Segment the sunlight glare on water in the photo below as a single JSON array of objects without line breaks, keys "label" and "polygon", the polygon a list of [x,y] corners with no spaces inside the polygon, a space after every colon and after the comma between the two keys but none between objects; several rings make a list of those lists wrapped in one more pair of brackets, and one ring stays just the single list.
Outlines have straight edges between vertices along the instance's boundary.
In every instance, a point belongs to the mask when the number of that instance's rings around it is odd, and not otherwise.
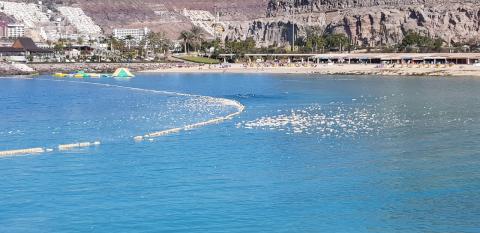
[{"label": "sunlight glare on water", "polygon": [[[54,82],[50,76],[32,80],[0,79],[0,149],[56,145],[63,142],[98,139],[107,141],[99,146],[70,152],[54,151],[42,154],[0,158],[0,232],[259,232],[352,232],[359,233],[382,232],[480,232],[480,214],[480,80],[475,78],[380,77],[242,74],[140,74],[135,78],[124,82],[108,79],[88,80],[102,85],[80,83]],[[154,140],[132,141],[132,136],[204,121],[236,112],[239,107],[229,100],[237,101],[246,107],[241,114],[220,122],[159,137]],[[193,95],[176,95],[172,92]]]}]

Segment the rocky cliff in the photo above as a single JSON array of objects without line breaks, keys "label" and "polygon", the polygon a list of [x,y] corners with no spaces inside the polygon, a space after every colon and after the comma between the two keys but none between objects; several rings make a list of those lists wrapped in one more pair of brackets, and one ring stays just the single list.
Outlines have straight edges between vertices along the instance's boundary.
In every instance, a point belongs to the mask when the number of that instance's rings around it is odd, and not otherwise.
[{"label": "rocky cliff", "polygon": [[404,5],[417,5],[434,4],[439,1],[429,0],[271,0],[268,4],[268,8],[267,15],[270,16],[287,15],[291,14],[320,12],[333,11],[344,9],[348,9],[357,8],[385,6],[396,7]]},{"label": "rocky cliff", "polygon": [[351,39],[352,43],[365,46],[390,45],[400,42],[409,30],[416,31],[428,36],[442,38],[447,44],[451,42],[475,42],[479,39],[480,22],[480,0],[456,1],[442,0],[438,1],[426,0],[270,0],[266,13],[267,17],[255,20],[248,24],[242,23],[231,25],[231,29],[228,33],[228,38],[243,37],[254,37],[258,44],[264,46],[275,44],[286,44],[291,43],[294,28],[296,38],[306,35],[305,34],[308,29],[316,31],[320,34],[331,33],[344,33]]}]

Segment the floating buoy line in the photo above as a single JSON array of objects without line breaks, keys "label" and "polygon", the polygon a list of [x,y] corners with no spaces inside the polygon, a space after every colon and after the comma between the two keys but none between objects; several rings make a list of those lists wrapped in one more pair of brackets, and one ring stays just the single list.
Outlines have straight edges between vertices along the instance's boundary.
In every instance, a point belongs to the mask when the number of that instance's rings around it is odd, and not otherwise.
[{"label": "floating buoy line", "polygon": [[[217,124],[225,121],[230,120],[239,115],[244,111],[245,107],[244,105],[237,101],[229,99],[198,95],[183,93],[139,88],[110,84],[63,80],[40,79],[36,78],[34,79],[39,80],[55,82],[63,82],[76,83],[99,86],[124,89],[139,92],[144,92],[165,95],[206,98],[210,100],[220,102],[225,106],[232,106],[237,110],[229,115],[221,116],[215,118],[200,122],[186,125],[181,127],[174,128],[158,131],[151,132],[141,135],[133,136],[132,139],[136,142],[140,142],[146,140],[152,140],[155,138],[191,130],[197,128],[203,127],[208,125]],[[101,141],[95,141],[91,142],[78,142],[66,144],[60,144],[55,148],[40,147],[23,149],[10,150],[0,151],[0,157],[18,156],[25,155],[36,155],[49,152],[58,151],[66,151],[91,147],[96,147],[101,145]],[[34,78],[24,77],[1,77],[0,79],[23,79],[30,80]]]}]

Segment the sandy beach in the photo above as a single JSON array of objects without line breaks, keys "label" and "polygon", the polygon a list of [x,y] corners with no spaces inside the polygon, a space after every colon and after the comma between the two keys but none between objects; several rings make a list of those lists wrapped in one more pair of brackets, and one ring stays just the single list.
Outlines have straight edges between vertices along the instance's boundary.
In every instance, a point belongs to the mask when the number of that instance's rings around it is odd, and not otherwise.
[{"label": "sandy beach", "polygon": [[123,67],[129,68],[133,73],[248,73],[289,74],[311,74],[334,75],[367,75],[390,76],[476,76],[480,77],[480,66],[468,65],[423,65],[419,64],[401,65],[355,64],[294,64],[287,66],[259,65],[229,64],[228,66],[216,65],[202,65],[191,63],[66,63],[44,64],[21,64],[13,65],[5,63],[0,63],[0,73],[5,75],[42,74],[52,74],[56,72],[60,72],[67,73],[78,70],[82,70],[89,72],[112,73],[116,68]]},{"label": "sandy beach", "polygon": [[187,67],[165,67],[158,69],[145,70],[141,72],[158,73],[261,73],[284,74],[314,74],[337,75],[387,75],[396,76],[400,75],[411,76],[480,76],[480,67],[469,65],[391,65],[381,66],[373,64],[323,64],[315,65],[293,66],[246,66],[242,64],[233,64],[228,67],[223,67],[216,65],[198,65]]}]

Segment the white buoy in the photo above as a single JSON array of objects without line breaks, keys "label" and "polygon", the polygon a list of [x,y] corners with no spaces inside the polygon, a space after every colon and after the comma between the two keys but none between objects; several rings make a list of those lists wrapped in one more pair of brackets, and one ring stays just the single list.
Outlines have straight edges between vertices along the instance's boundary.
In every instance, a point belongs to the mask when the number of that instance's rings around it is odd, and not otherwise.
[{"label": "white buoy", "polygon": [[59,145],[58,148],[61,151],[71,150],[77,148],[83,148],[87,147],[96,146],[101,144],[100,141],[97,141],[93,142],[83,142],[79,143],[67,144]]},{"label": "white buoy", "polygon": [[[57,80],[53,80],[56,82],[60,82],[79,83],[99,86],[108,87],[120,88],[128,90],[151,93],[166,95],[170,95],[192,97],[196,97],[203,98],[209,101],[221,102],[223,105],[235,107],[237,111],[228,115],[221,117],[216,118],[201,122],[192,124],[178,128],[169,129],[156,132],[149,133],[143,136],[135,136],[133,139],[138,142],[138,141],[142,141],[148,138],[149,141],[154,140],[151,138],[159,137],[171,134],[189,130],[207,125],[219,123],[224,121],[229,120],[236,116],[240,115],[245,109],[244,105],[237,101],[228,99],[205,96],[190,94],[174,92],[146,89],[116,85],[88,82],[71,81]],[[58,150],[62,151],[85,147],[96,146],[102,144],[98,141],[93,142],[87,142],[68,144],[64,144],[58,145]],[[0,156],[2,156],[2,152],[0,152]]]},{"label": "white buoy", "polygon": [[43,148],[31,148],[27,149],[11,150],[4,151],[0,151],[0,157],[12,156],[30,154],[35,154],[44,153],[45,151],[45,149]]}]

